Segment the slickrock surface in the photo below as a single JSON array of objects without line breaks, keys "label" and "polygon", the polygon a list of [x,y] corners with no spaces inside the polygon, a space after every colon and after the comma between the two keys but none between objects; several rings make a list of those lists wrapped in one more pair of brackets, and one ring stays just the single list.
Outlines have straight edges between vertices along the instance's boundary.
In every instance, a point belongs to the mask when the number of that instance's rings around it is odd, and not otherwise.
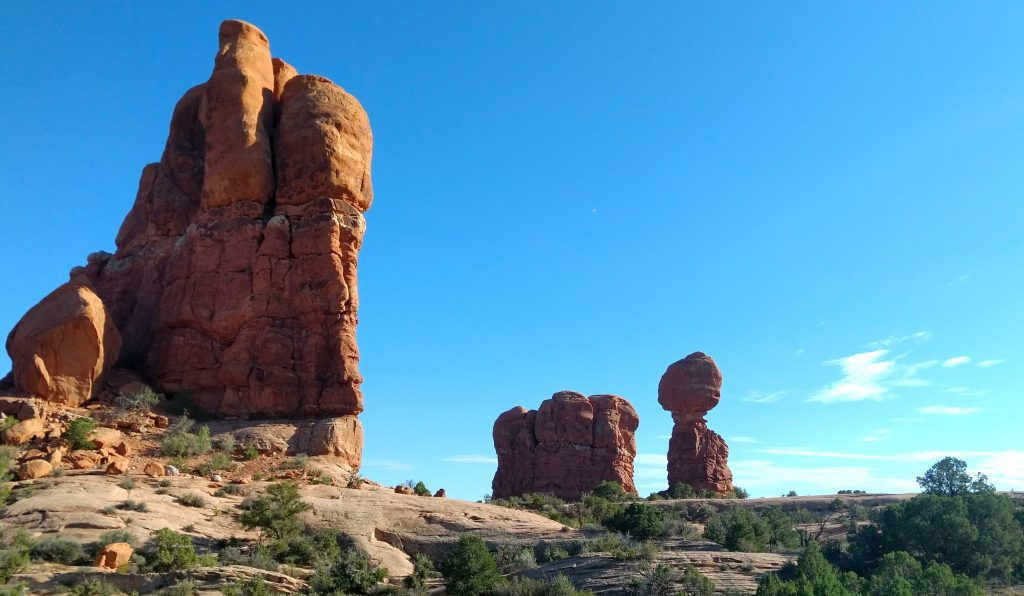
[{"label": "slickrock surface", "polygon": [[372,136],[367,116],[357,100],[326,78],[299,74],[281,59],[272,59],[267,37],[255,26],[239,21],[225,21],[220,28],[218,51],[210,79],[186,92],[175,107],[163,157],[143,169],[136,199],[116,238],[116,254],[96,253],[71,274],[77,285],[65,285],[29,312],[8,340],[17,388],[46,399],[77,405],[93,396],[96,381],[117,359],[120,366],[137,371],[161,393],[188,393],[201,409],[224,416],[340,418],[328,432],[339,450],[359,453],[362,433],[356,417],[363,409],[356,337],[358,299],[357,258],[365,229],[364,214],[373,198],[370,176]]},{"label": "slickrock surface", "polygon": [[733,489],[732,474],[727,464],[728,447],[723,438],[707,427],[705,416],[707,412],[718,404],[721,398],[722,375],[713,359],[702,352],[696,352],[670,365],[660,380],[658,390],[658,400],[662,407],[672,413],[674,424],[668,455],[668,481],[670,486],[677,483],[685,483],[697,490],[709,490],[723,494]]},{"label": "slickrock surface", "polygon": [[492,492],[495,499],[530,493],[547,493],[568,499],[576,499],[603,481],[617,481],[627,492],[637,493],[633,481],[633,463],[636,453],[635,432],[640,422],[636,411],[624,398],[611,395],[586,396],[570,391],[561,391],[543,402],[537,411],[516,407],[500,415],[493,426],[493,439],[498,458],[498,468],[492,483]]}]

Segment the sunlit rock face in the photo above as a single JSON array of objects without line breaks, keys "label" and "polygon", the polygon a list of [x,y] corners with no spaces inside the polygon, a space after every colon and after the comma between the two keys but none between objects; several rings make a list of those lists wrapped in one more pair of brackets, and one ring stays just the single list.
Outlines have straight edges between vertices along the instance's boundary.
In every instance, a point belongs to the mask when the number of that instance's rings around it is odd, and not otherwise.
[{"label": "sunlit rock face", "polygon": [[640,423],[636,411],[624,398],[612,395],[598,395],[587,397],[575,392],[562,390],[543,402],[537,411],[516,407],[500,415],[493,427],[493,439],[498,458],[498,469],[492,483],[492,494],[496,499],[531,493],[545,493],[568,499],[577,499],[603,481],[617,482],[629,493],[637,493],[633,481],[633,464],[636,453],[635,431]]},{"label": "sunlit rock face", "polygon": [[723,438],[707,427],[705,416],[709,410],[717,406],[721,398],[722,376],[714,360],[702,352],[696,352],[669,366],[659,382],[658,400],[662,407],[672,413],[674,424],[668,452],[668,481],[670,486],[677,483],[685,483],[700,491],[713,491],[722,495],[733,490],[732,474],[727,464],[728,447]]}]

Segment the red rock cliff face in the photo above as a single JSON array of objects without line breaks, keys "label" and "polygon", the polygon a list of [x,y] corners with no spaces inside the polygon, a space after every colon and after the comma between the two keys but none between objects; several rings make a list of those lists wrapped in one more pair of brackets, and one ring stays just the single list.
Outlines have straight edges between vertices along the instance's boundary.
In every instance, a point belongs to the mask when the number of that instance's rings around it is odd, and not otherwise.
[{"label": "red rock cliff face", "polygon": [[658,389],[658,399],[663,408],[671,412],[674,423],[668,454],[668,481],[670,486],[677,483],[685,483],[697,490],[709,490],[723,494],[733,489],[732,474],[727,464],[728,447],[722,437],[708,429],[704,415],[719,403],[721,396],[722,376],[714,360],[701,352],[695,352],[684,359],[670,365],[661,378]]},{"label": "red rock cliff face", "polygon": [[[362,443],[356,415],[363,410],[356,340],[358,298],[356,267],[365,228],[363,214],[372,202],[370,171],[372,136],[366,113],[353,97],[324,77],[300,75],[283,61],[271,58],[268,38],[252,24],[225,20],[220,29],[219,48],[209,80],[187,91],[176,105],[162,159],[143,168],[138,195],[117,236],[115,254],[91,254],[87,265],[71,272],[86,298],[98,296],[91,312],[102,313],[113,322],[103,351],[70,373],[54,370],[69,359],[49,358],[45,371],[22,374],[33,361],[27,330],[45,349],[62,335],[22,323],[12,345],[19,351],[12,377],[24,390],[39,393],[47,378],[62,379],[47,398],[73,403],[87,400],[94,380],[114,360],[141,373],[160,391],[190,393],[200,407],[214,414],[256,417],[353,417],[334,426],[353,429],[349,443]],[[34,387],[20,381],[32,377]]]},{"label": "red rock cliff face", "polygon": [[492,483],[492,494],[496,499],[529,493],[546,493],[568,499],[576,499],[603,481],[617,481],[627,492],[637,493],[633,482],[633,463],[636,453],[635,432],[640,421],[630,402],[618,396],[602,395],[587,397],[571,391],[562,391],[543,401],[538,411],[517,407],[500,415],[493,427],[493,438],[498,457],[498,469]]},{"label": "red rock cliff face", "polygon": [[356,415],[363,410],[355,335],[358,303],[356,265],[365,227],[362,214],[372,203],[370,172],[372,138],[367,116],[357,101],[326,78],[298,75],[284,62],[271,58],[268,39],[256,26],[228,20],[220,26],[220,48],[210,80],[188,91],[176,105],[163,158],[143,170],[138,196],[117,237],[117,253],[91,255],[85,271],[111,313],[123,339],[121,362],[139,369],[164,392],[190,392],[205,409],[223,415],[287,417]]}]

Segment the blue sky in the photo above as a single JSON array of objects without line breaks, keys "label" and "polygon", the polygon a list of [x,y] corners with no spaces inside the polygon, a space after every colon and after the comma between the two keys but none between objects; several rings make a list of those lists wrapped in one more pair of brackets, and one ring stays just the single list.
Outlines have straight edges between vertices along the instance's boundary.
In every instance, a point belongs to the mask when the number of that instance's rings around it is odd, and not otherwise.
[{"label": "blue sky", "polygon": [[1024,314],[1024,48],[1021,3],[698,3],[524,2],[510,3],[324,3],[284,9],[280,3],[3,3],[0,51],[7,91],[0,96],[4,291],[0,293],[0,329],[4,333],[93,250],[112,250],[115,232],[131,205],[142,165],[159,159],[174,102],[211,71],[220,19],[248,19],[267,32],[274,52],[304,72],[327,76],[360,98],[373,124],[375,197],[360,265],[362,369],[366,396],[364,474],[387,484],[416,477],[459,498],[478,499],[488,492],[495,465],[490,428],[497,414],[515,405],[534,407],[557,390],[621,394],[641,415],[636,481],[642,493],[663,488],[671,417],[656,404],[657,381],[668,364],[698,349],[714,356],[724,374],[723,399],[708,423],[729,441],[736,483],[756,495],[844,490],[912,491],[914,478],[945,453],[958,454],[1004,489],[1024,488],[1024,449],[1020,441]]}]

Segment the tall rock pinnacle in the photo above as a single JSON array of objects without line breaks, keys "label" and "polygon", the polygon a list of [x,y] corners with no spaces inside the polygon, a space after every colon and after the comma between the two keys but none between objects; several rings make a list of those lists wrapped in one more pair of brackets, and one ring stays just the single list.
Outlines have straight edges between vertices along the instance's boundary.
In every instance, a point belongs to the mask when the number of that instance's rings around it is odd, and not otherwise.
[{"label": "tall rock pinnacle", "polygon": [[723,494],[733,489],[732,474],[727,464],[728,447],[721,436],[707,428],[705,416],[708,411],[717,406],[721,398],[722,375],[713,359],[701,352],[695,352],[684,359],[671,364],[661,378],[658,389],[658,400],[661,406],[672,413],[674,425],[669,447],[668,460],[668,481],[670,487],[677,483],[685,483],[697,490],[712,491]]},{"label": "tall rock pinnacle", "polygon": [[[252,24],[231,20],[221,23],[218,50],[210,79],[186,92],[175,107],[163,157],[143,169],[137,197],[116,238],[116,252],[90,254],[87,265],[72,271],[74,286],[99,297],[92,310],[109,316],[121,340],[120,355],[103,352],[106,362],[88,369],[105,370],[112,360],[137,371],[162,392],[190,394],[199,407],[213,414],[256,417],[353,417],[363,410],[356,340],[358,297],[356,267],[365,228],[363,214],[373,202],[370,174],[372,139],[368,118],[357,100],[326,78],[299,74],[288,64],[271,56],[268,38]],[[12,345],[22,353],[12,355],[15,382],[35,348],[20,336]],[[87,393],[91,382],[62,383],[61,392],[74,385]],[[22,326],[39,338],[47,335],[38,325]],[[36,385],[24,389],[51,398]],[[90,395],[81,395],[60,400],[81,402]],[[358,430],[358,420],[337,426]]]}]

